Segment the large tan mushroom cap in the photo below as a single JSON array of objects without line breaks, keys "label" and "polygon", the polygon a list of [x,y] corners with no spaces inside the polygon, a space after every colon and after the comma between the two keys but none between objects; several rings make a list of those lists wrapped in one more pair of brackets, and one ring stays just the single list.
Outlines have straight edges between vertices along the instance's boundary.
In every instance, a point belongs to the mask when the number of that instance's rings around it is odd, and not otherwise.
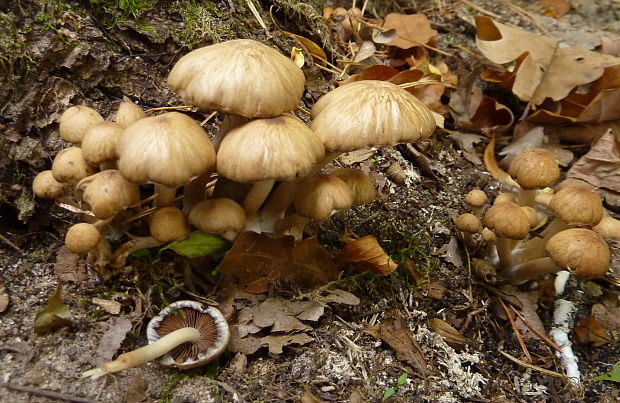
[{"label": "large tan mushroom cap", "polygon": [[101,239],[101,233],[94,225],[86,223],[79,223],[70,227],[65,237],[65,245],[69,251],[78,254],[86,253],[97,246],[97,245]]},{"label": "large tan mushroom cap", "polygon": [[483,191],[479,189],[474,189],[468,192],[464,200],[466,204],[472,208],[479,208],[484,207],[488,199],[487,195]]},{"label": "large tan mushroom cap", "polygon": [[137,185],[126,180],[118,170],[106,170],[90,176],[80,181],[77,186],[77,191],[82,194],[82,199],[90,205],[92,211],[96,217],[103,220],[111,217],[126,208],[139,202],[140,198],[139,190]]},{"label": "large tan mushroom cap", "polygon": [[55,179],[61,183],[68,183],[77,182],[86,177],[95,173],[95,169],[87,163],[82,154],[81,148],[77,147],[68,147],[59,152],[54,159],[52,166],[52,172]]},{"label": "large tan mushroom cap", "polygon": [[353,206],[357,206],[369,203],[375,200],[377,194],[372,180],[360,170],[351,168],[340,168],[330,173],[330,174],[336,176],[345,182],[351,189],[353,197]]},{"label": "large tan mushroom cap", "polygon": [[276,50],[257,41],[246,39],[240,39],[220,43],[194,50],[180,59],[173,68],[168,78],[168,85],[182,96],[184,102],[195,105],[204,110],[212,109],[248,117],[263,117],[276,116],[296,108],[304,90],[305,80],[303,72],[289,59]]},{"label": "large tan mushroom cap", "polygon": [[102,122],[90,127],[87,131],[82,140],[82,154],[84,158],[90,165],[97,166],[107,162],[114,161],[118,158],[116,148],[118,140],[123,132],[123,127],[116,123],[110,122]]},{"label": "large tan mushroom cap", "polygon": [[72,143],[79,146],[87,130],[92,126],[99,123],[104,122],[103,118],[98,112],[91,108],[86,106],[73,106],[69,108],[61,115],[59,127],[59,133],[62,139],[67,142]]},{"label": "large tan mushroom cap", "polygon": [[549,239],[545,248],[547,253],[560,267],[569,269],[574,272],[577,277],[582,278],[590,278],[601,277],[607,272],[610,262],[610,252],[607,244],[600,235],[593,231],[581,228],[575,228],[566,230],[558,233]]},{"label": "large tan mushroom cap", "polygon": [[197,204],[191,211],[189,215],[189,222],[204,232],[218,234],[230,231],[241,232],[246,224],[246,215],[244,210],[239,204],[232,200],[227,198],[217,198],[203,201]]},{"label": "large tan mushroom cap", "polygon": [[549,207],[552,212],[565,223],[570,226],[577,225],[586,225],[593,226],[599,223],[603,216],[603,208],[600,196],[595,189],[583,187],[567,187],[557,192],[551,200]]},{"label": "large tan mushroom cap", "polygon": [[158,116],[141,119],[126,128],[117,145],[117,151],[119,155],[118,166],[120,171],[124,177],[135,183],[145,183],[150,182],[174,188],[184,185],[192,178],[199,175],[215,165],[215,151],[205,131],[199,124],[189,117],[177,112],[170,112]]},{"label": "large tan mushroom cap", "polygon": [[218,151],[217,166],[217,171],[224,176],[238,182],[256,182],[269,179],[278,180],[286,180],[307,174],[318,160],[324,156],[324,148],[321,142],[307,126],[300,120],[292,116],[285,116],[254,120],[229,132],[223,140]]},{"label": "large tan mushroom cap", "polygon": [[294,205],[299,215],[311,218],[318,221],[326,220],[335,211],[350,208],[353,201],[353,195],[348,185],[337,176],[329,175],[322,175],[308,179],[298,191],[295,197]]},{"label": "large tan mushroom cap", "polygon": [[480,231],[481,225],[480,219],[476,216],[470,213],[465,213],[458,216],[455,222],[456,227],[461,231],[472,233],[476,233]]},{"label": "large tan mushroom cap", "polygon": [[541,189],[549,186],[555,182],[559,177],[560,173],[559,167],[556,159],[552,152],[541,148],[527,149],[518,154],[511,163],[509,169],[510,174],[523,189]]},{"label": "large tan mushroom cap", "polygon": [[157,210],[156,212],[151,215],[149,222],[149,229],[152,237],[161,242],[166,242],[182,240],[189,236],[191,229],[186,216],[181,210],[175,207],[168,206]]},{"label": "large tan mushroom cap", "polygon": [[56,181],[51,170],[45,170],[35,176],[32,186],[34,194],[39,197],[45,198],[58,199],[64,196],[69,191],[69,187],[67,184]]},{"label": "large tan mushroom cap", "polygon": [[530,226],[528,217],[520,206],[511,202],[502,202],[504,203],[495,204],[485,213],[485,223],[487,227],[493,230],[496,236],[517,240],[523,239],[528,235]]},{"label": "large tan mushroom cap", "polygon": [[364,80],[344,85],[326,94],[314,105],[311,112],[312,122],[310,127],[324,143],[326,150],[344,152],[375,146],[387,146],[416,141],[430,137],[436,126],[436,121],[431,111],[410,93],[396,85],[385,81]]}]

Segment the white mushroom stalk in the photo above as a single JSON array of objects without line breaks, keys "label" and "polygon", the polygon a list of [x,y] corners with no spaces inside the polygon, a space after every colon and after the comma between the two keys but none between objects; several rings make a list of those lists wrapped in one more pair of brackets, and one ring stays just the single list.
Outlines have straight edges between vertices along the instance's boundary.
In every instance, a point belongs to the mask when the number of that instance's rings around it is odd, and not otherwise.
[{"label": "white mushroom stalk", "polygon": [[556,354],[561,361],[563,367],[572,384],[577,387],[580,383],[580,374],[578,365],[578,361],[572,350],[572,343],[568,338],[573,326],[573,319],[575,308],[574,304],[570,301],[563,299],[559,299],[555,301],[555,308],[553,316],[553,320],[554,326],[550,332],[550,334],[554,341],[560,348],[562,352],[556,352]]}]

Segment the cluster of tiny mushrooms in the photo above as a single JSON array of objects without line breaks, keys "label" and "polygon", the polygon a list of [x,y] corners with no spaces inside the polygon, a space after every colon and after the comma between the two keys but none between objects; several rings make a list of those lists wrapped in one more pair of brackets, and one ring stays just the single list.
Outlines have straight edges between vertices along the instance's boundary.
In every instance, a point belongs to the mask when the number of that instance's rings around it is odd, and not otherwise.
[{"label": "cluster of tiny mushrooms", "polygon": [[[222,122],[212,142],[202,125],[187,115],[174,111],[148,117],[140,107],[129,101],[121,102],[113,122],[105,120],[97,111],[85,106],[71,106],[60,117],[59,133],[63,140],[74,145],[58,153],[50,170],[39,173],[32,184],[36,196],[54,199],[77,212],[84,222],[73,225],[66,234],[65,245],[71,252],[87,255],[90,263],[97,268],[122,267],[131,252],[188,238],[192,227],[233,241],[242,230],[292,236],[300,240],[309,220],[324,221],[334,212],[373,201],[377,196],[371,180],[359,170],[342,168],[326,174],[318,174],[324,166],[344,152],[414,142],[428,138],[442,120],[407,91],[389,82],[369,80],[345,84],[321,97],[312,107],[309,127],[294,114],[305,89],[305,76],[301,69],[277,50],[253,40],[239,39],[207,46],[193,51],[182,57],[169,73],[168,84],[188,104],[202,110],[222,113]],[[227,346],[230,330],[220,310],[190,301],[177,301],[166,308],[148,324],[148,345],[84,373],[93,379],[162,357],[160,363],[178,368],[191,368],[214,360]],[[523,168],[514,174],[523,189],[518,197],[524,206],[548,205],[558,218],[543,231],[543,238],[516,243],[513,239],[524,239],[535,225],[524,209],[511,201],[496,204],[486,212],[487,226],[495,231],[483,231],[491,261],[499,255],[499,264],[508,279],[525,280],[566,265],[544,255],[556,242],[545,242],[555,233],[569,226],[597,225],[594,218],[567,219],[555,209],[556,204],[566,204],[564,190],[557,193],[549,204],[538,200],[550,195],[533,190],[551,183],[531,186],[521,182],[521,172],[542,164],[523,157]],[[609,251],[596,233],[586,229],[571,229],[554,236],[564,245],[576,237],[577,243],[598,242],[596,247],[562,246],[573,252],[562,254],[594,268],[587,258],[609,262]],[[483,203],[472,203],[476,224],[465,230],[458,219],[459,228],[472,234],[479,231]],[[597,201],[599,221],[602,211],[597,194],[581,187],[575,191]],[[147,184],[155,185],[151,195],[141,200]],[[584,201],[577,201],[575,211],[584,214]],[[549,213],[538,210],[537,223]],[[177,207],[178,194],[182,191],[182,208]],[[586,278],[603,274],[594,274],[576,274]],[[120,245],[113,251],[109,241]],[[546,176],[535,172],[535,178]]]}]

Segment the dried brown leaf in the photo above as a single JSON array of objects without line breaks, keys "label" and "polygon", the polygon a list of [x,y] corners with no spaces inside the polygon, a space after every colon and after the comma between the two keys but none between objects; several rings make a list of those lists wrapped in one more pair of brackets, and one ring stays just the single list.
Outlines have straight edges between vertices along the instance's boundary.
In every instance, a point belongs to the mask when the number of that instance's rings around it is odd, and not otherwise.
[{"label": "dried brown leaf", "polygon": [[147,401],[146,392],[147,384],[146,379],[142,376],[136,376],[131,383],[125,395],[125,403],[139,403]]},{"label": "dried brown leaf", "polygon": [[431,39],[437,35],[437,31],[431,28],[428,18],[423,14],[414,14],[408,15],[395,13],[391,13],[386,16],[382,27],[386,30],[395,30],[394,38],[385,44],[403,49],[408,49],[412,47],[421,46],[428,43]]},{"label": "dried brown leaf", "polygon": [[613,341],[613,340],[601,325],[595,316],[588,316],[588,317],[581,319],[578,323],[575,329],[575,334],[578,341],[584,344],[592,344],[595,348]]},{"label": "dried brown leaf", "polygon": [[121,309],[121,305],[118,301],[102,299],[98,298],[92,298],[92,302],[96,305],[101,307],[107,312],[114,315],[119,314]]},{"label": "dried brown leaf", "polygon": [[272,238],[264,234],[259,234],[252,232],[244,232],[238,237],[230,250],[220,264],[220,269],[223,276],[234,280],[243,286],[259,280],[265,279],[271,281],[277,279],[288,281],[296,281],[310,285],[315,285],[325,283],[336,278],[339,271],[330,254],[321,246],[315,238],[309,238],[296,243],[293,236]]},{"label": "dried brown leaf", "polygon": [[441,336],[448,344],[455,345],[469,345],[474,343],[474,342],[465,337],[456,329],[446,322],[440,319],[436,318],[431,318],[429,321],[429,327],[435,332]]},{"label": "dried brown leaf", "polygon": [[62,301],[61,292],[61,286],[59,285],[55,293],[49,297],[47,305],[40,311],[36,315],[33,326],[36,334],[41,335],[50,331],[69,325],[71,322],[71,313],[67,305]]},{"label": "dried brown leaf", "polygon": [[314,395],[311,391],[309,387],[307,387],[305,391],[301,397],[300,398],[300,403],[328,403],[325,401],[320,399]]},{"label": "dried brown leaf", "polygon": [[341,155],[339,159],[343,164],[350,165],[361,162],[365,161],[371,158],[375,155],[375,151],[371,149],[361,149],[363,150],[358,150],[346,153]]},{"label": "dried brown leaf", "polygon": [[550,11],[551,16],[558,18],[563,16],[570,11],[572,7],[571,2],[567,0],[540,0],[540,5],[546,8]]},{"label": "dried brown leaf", "polygon": [[339,289],[335,289],[333,290],[329,290],[327,295],[313,298],[319,302],[328,303],[332,302],[334,303],[350,305],[360,305],[360,299],[353,294],[343,290]]},{"label": "dried brown leaf", "polygon": [[56,275],[61,282],[69,282],[79,284],[86,280],[86,274],[85,263],[82,257],[69,251],[65,246],[62,246],[58,252],[56,261],[54,265],[54,271]]},{"label": "dried brown leaf", "polygon": [[608,334],[612,336],[614,340],[619,341],[620,339],[620,307],[608,307],[602,304],[598,303],[593,305],[592,310],[592,316],[595,317],[600,324],[606,332]]},{"label": "dried brown leaf", "polygon": [[253,318],[253,323],[257,326],[263,328],[272,326],[271,330],[275,332],[279,331],[284,332],[288,332],[300,330],[306,330],[310,328],[299,320],[298,320],[288,307],[284,303],[282,299],[278,298],[269,298],[252,310]]},{"label": "dried brown leaf", "polygon": [[110,361],[120,347],[127,334],[132,328],[132,324],[130,320],[125,317],[114,317],[116,318],[111,318],[103,324],[105,330],[99,342],[96,360],[97,361],[92,364],[99,365],[104,362]]},{"label": "dried brown leaf", "polygon": [[394,271],[399,266],[386,253],[380,245],[374,236],[370,235],[355,240],[347,244],[337,256],[341,260],[352,263],[362,270],[374,272],[383,275],[387,275]]}]

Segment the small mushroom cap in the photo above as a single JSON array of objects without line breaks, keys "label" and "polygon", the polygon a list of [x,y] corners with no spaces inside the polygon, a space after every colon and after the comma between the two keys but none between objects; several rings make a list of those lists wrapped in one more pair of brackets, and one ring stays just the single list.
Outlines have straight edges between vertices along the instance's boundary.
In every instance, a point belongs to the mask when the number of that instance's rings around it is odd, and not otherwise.
[{"label": "small mushroom cap", "polygon": [[103,122],[92,126],[87,130],[82,140],[82,154],[85,160],[91,165],[98,166],[106,162],[114,161],[118,158],[116,148],[118,140],[123,132],[123,127],[113,122]]},{"label": "small mushroom cap", "polygon": [[530,228],[534,228],[537,226],[538,222],[538,215],[535,209],[529,206],[521,206],[522,210],[525,212],[527,217],[529,221]]},{"label": "small mushroom cap", "polygon": [[302,185],[295,196],[294,205],[299,215],[311,218],[318,221],[326,220],[334,211],[351,208],[353,197],[351,190],[347,184],[339,178],[333,175],[320,175],[309,179]]},{"label": "small mushroom cap", "polygon": [[557,192],[551,200],[549,207],[552,212],[569,226],[578,225],[583,225],[594,226],[599,223],[603,216],[603,208],[600,196],[595,189],[583,187],[567,187]]},{"label": "small mushroom cap", "polygon": [[555,261],[557,265],[563,268],[567,268],[575,273],[578,278],[594,278],[604,276],[609,268],[610,260],[610,252],[607,244],[600,235],[593,231],[581,228],[575,228],[562,231],[550,238],[547,243],[545,248],[548,255]]},{"label": "small mushroom cap", "polygon": [[509,169],[510,174],[523,189],[541,189],[550,186],[559,178],[560,172],[556,158],[551,151],[541,148],[532,148],[523,151],[516,156],[511,163]]},{"label": "small mushroom cap", "polygon": [[479,189],[473,189],[467,194],[464,200],[466,204],[472,208],[478,208],[483,207],[486,203],[488,199],[487,195],[483,191]]},{"label": "small mushroom cap", "polygon": [[493,230],[497,237],[502,237],[517,240],[523,239],[529,234],[529,220],[526,214],[520,206],[511,202],[505,202],[503,203],[495,204],[485,213],[485,222],[486,226]]},{"label": "small mushroom cap", "polygon": [[330,173],[330,174],[336,176],[345,182],[350,188],[353,195],[353,206],[363,205],[371,202],[376,199],[376,192],[372,180],[360,170],[351,168],[340,168]]},{"label": "small mushroom cap", "polygon": [[185,214],[180,209],[171,206],[167,206],[159,209],[152,214],[149,221],[149,227],[151,235],[157,240],[161,242],[179,241],[188,237],[191,231],[189,223]]},{"label": "small mushroom cap", "polygon": [[246,39],[239,39],[216,44],[197,49],[182,57],[174,66],[168,78],[168,85],[182,97],[185,102],[205,110],[213,109],[224,112],[250,117],[266,117],[275,116],[296,109],[304,90],[305,78],[301,69],[278,51],[257,41]]},{"label": "small mushroom cap", "polygon": [[326,149],[331,151],[346,152],[365,148],[395,145],[401,143],[415,142],[430,137],[436,126],[436,121],[431,111],[415,97],[397,85],[386,81],[364,80],[344,85],[326,94],[316,102],[311,111],[312,122],[310,126],[324,144]]},{"label": "small mushroom cap", "polygon": [[497,239],[496,235],[493,231],[486,227],[484,227],[481,232],[482,238],[485,242],[490,243],[495,243]]},{"label": "small mushroom cap", "polygon": [[466,213],[458,216],[455,222],[456,227],[461,231],[472,233],[476,233],[480,231],[481,225],[480,219],[476,216],[470,213]]},{"label": "small mushroom cap", "polygon": [[65,245],[69,251],[78,254],[82,254],[86,253],[97,246],[97,245],[101,239],[101,233],[94,225],[86,223],[79,223],[70,227],[65,237]]},{"label": "small mushroom cap", "polygon": [[604,216],[601,220],[597,225],[592,228],[592,229],[604,238],[607,239],[620,239],[620,221],[614,218],[609,216]]},{"label": "small mushroom cap", "polygon": [[67,184],[58,182],[54,177],[51,170],[45,170],[36,175],[33,181],[32,187],[35,195],[42,198],[58,199],[66,195],[69,190],[69,186]]},{"label": "small mushroom cap", "polygon": [[140,198],[139,189],[137,185],[124,178],[118,170],[106,170],[85,178],[79,182],[76,189],[83,200],[89,204],[96,217],[100,219],[106,219],[110,218],[119,212],[139,202]]},{"label": "small mushroom cap", "polygon": [[218,150],[217,171],[224,176],[238,182],[252,182],[270,179],[279,180],[286,180],[307,174],[315,164],[319,160],[324,156],[324,148],[321,142],[307,126],[296,117],[283,115],[273,118],[252,120],[244,125],[231,130],[223,139]]},{"label": "small mushroom cap", "polygon": [[216,199],[211,199],[199,202],[191,211],[189,215],[189,219],[190,223],[206,233],[220,234],[229,231],[241,232],[246,224],[246,215],[244,209],[236,202],[227,198],[220,198]]},{"label": "small mushroom cap", "polygon": [[103,118],[98,112],[91,108],[86,106],[72,106],[65,111],[61,116],[59,126],[59,134],[64,141],[77,145],[80,145],[87,130],[92,126],[99,123],[104,122]]},{"label": "small mushroom cap", "polygon": [[55,179],[61,183],[71,183],[80,181],[82,179],[95,173],[95,169],[87,163],[82,154],[81,148],[77,147],[69,147],[60,151],[55,158],[52,165],[52,172]]},{"label": "small mushroom cap", "polygon": [[120,171],[125,178],[136,183],[145,183],[150,182],[163,185],[172,188],[183,186],[193,178],[213,167],[215,163],[215,150],[207,134],[199,124],[189,117],[177,112],[171,112],[156,116],[140,119],[126,128],[117,145],[117,151],[119,155],[118,166]]},{"label": "small mushroom cap", "polygon": [[506,192],[502,193],[499,193],[496,197],[493,203],[494,205],[506,202],[516,203],[516,198],[514,194]]},{"label": "small mushroom cap", "polygon": [[178,301],[169,305],[150,321],[147,327],[147,338],[150,345],[162,337],[180,328],[191,327],[198,329],[202,336],[201,340],[195,343],[186,343],[179,346],[164,355],[160,361],[161,365],[183,369],[187,369],[206,364],[214,360],[225,351],[230,339],[230,331],[224,315],[215,307],[206,306],[194,301]]},{"label": "small mushroom cap", "polygon": [[137,105],[130,101],[123,101],[120,105],[115,118],[115,122],[119,125],[124,128],[139,120],[147,117],[147,114]]}]

